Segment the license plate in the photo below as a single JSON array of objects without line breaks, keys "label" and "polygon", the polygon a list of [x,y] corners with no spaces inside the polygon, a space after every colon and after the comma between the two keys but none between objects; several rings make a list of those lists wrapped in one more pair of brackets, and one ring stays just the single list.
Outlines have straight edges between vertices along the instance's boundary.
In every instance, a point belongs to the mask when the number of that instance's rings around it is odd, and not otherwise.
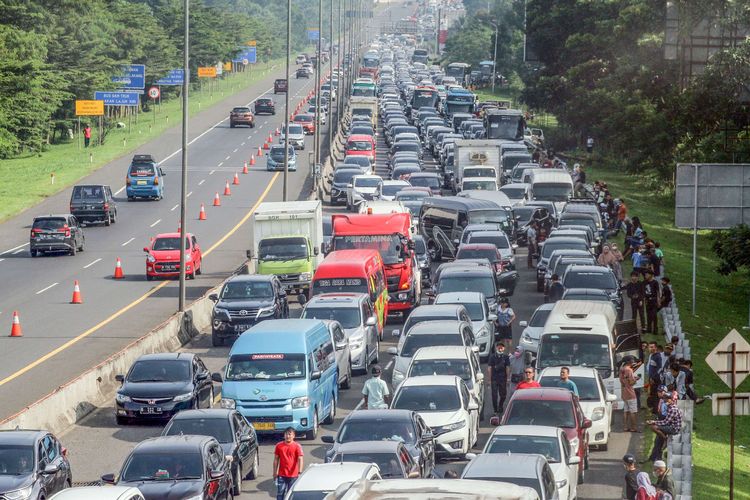
[{"label": "license plate", "polygon": [[240,333],[246,331],[249,327],[249,325],[234,325],[234,331]]},{"label": "license plate", "polygon": [[138,180],[137,183],[137,185],[147,185],[148,181],[144,180]]},{"label": "license plate", "polygon": [[144,407],[140,409],[141,414],[161,414],[163,410],[159,407]]},{"label": "license plate", "polygon": [[253,427],[257,430],[275,430],[275,424],[273,423],[260,422],[258,423],[253,423]]},{"label": "license plate", "polygon": [[176,270],[176,266],[166,265],[162,266],[161,265],[161,270],[164,271],[174,271]]}]

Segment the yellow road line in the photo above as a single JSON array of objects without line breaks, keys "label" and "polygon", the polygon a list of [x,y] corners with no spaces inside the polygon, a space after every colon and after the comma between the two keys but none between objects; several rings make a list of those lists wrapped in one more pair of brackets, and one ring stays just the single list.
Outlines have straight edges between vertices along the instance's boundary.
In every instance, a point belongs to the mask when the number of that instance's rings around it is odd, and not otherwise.
[{"label": "yellow road line", "polygon": [[[0,381],[0,387],[10,382],[33,369],[75,344],[99,330],[139,304],[159,290],[171,283],[170,281],[163,281],[137,299],[125,306],[97,324],[53,350]],[[209,254],[237,231],[252,215],[268,194],[279,176],[280,172],[276,172],[254,206],[250,210],[237,224],[213,245],[203,254],[205,256]]]}]

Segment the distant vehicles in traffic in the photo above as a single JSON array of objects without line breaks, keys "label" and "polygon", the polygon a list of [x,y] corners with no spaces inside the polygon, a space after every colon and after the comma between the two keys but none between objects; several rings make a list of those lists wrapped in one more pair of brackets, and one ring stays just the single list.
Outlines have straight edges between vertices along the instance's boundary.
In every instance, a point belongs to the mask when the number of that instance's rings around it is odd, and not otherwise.
[{"label": "distant vehicles in traffic", "polygon": [[251,128],[255,128],[255,118],[252,112],[249,107],[243,107],[235,107],[231,110],[229,118],[230,124],[230,128],[234,128],[238,125],[245,125]]},{"label": "distant vehicles in traffic", "polygon": [[254,112],[256,115],[261,114],[268,114],[275,115],[276,113],[274,99],[270,98],[261,97],[256,100],[254,104]]},{"label": "distant vehicles in traffic", "polygon": [[109,226],[117,221],[117,205],[109,185],[74,185],[71,195],[70,206],[70,211],[71,215],[75,216],[80,223],[85,224],[91,222],[102,222],[105,226]]},{"label": "distant vehicles in traffic", "polygon": [[77,252],[85,250],[85,236],[77,218],[70,214],[61,214],[35,217],[31,227],[29,244],[30,254],[33,257],[51,252],[65,252],[74,257]]},{"label": "distant vehicles in traffic", "polygon": [[151,154],[136,154],[131,161],[126,178],[126,193],[128,202],[138,198],[144,198],[160,200],[164,197],[164,179],[165,173],[155,160]]}]

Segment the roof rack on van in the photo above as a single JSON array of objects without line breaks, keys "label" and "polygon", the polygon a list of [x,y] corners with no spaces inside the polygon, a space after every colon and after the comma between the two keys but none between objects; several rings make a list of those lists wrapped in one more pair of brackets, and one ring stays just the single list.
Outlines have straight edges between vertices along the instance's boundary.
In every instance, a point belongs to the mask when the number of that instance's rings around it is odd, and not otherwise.
[{"label": "roof rack on van", "polygon": [[568,203],[581,204],[596,204],[596,200],[594,198],[590,197],[572,197],[568,199]]},{"label": "roof rack on van", "polygon": [[134,164],[153,163],[157,163],[153,156],[150,154],[137,154],[133,156],[132,163]]}]

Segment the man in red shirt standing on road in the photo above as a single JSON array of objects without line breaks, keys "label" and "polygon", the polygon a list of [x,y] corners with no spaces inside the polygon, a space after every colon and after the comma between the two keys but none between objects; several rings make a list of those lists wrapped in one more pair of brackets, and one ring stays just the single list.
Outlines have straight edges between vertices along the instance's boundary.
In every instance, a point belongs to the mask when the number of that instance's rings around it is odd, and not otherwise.
[{"label": "man in red shirt standing on road", "polygon": [[541,386],[539,382],[535,380],[535,371],[533,367],[526,367],[524,371],[524,379],[516,386],[516,390],[531,388],[540,388]]},{"label": "man in red shirt standing on road", "polygon": [[283,500],[286,494],[293,485],[303,468],[303,451],[301,445],[294,440],[296,435],[295,430],[291,427],[287,427],[284,433],[284,440],[276,445],[274,452],[273,477],[277,487],[277,500]]}]

